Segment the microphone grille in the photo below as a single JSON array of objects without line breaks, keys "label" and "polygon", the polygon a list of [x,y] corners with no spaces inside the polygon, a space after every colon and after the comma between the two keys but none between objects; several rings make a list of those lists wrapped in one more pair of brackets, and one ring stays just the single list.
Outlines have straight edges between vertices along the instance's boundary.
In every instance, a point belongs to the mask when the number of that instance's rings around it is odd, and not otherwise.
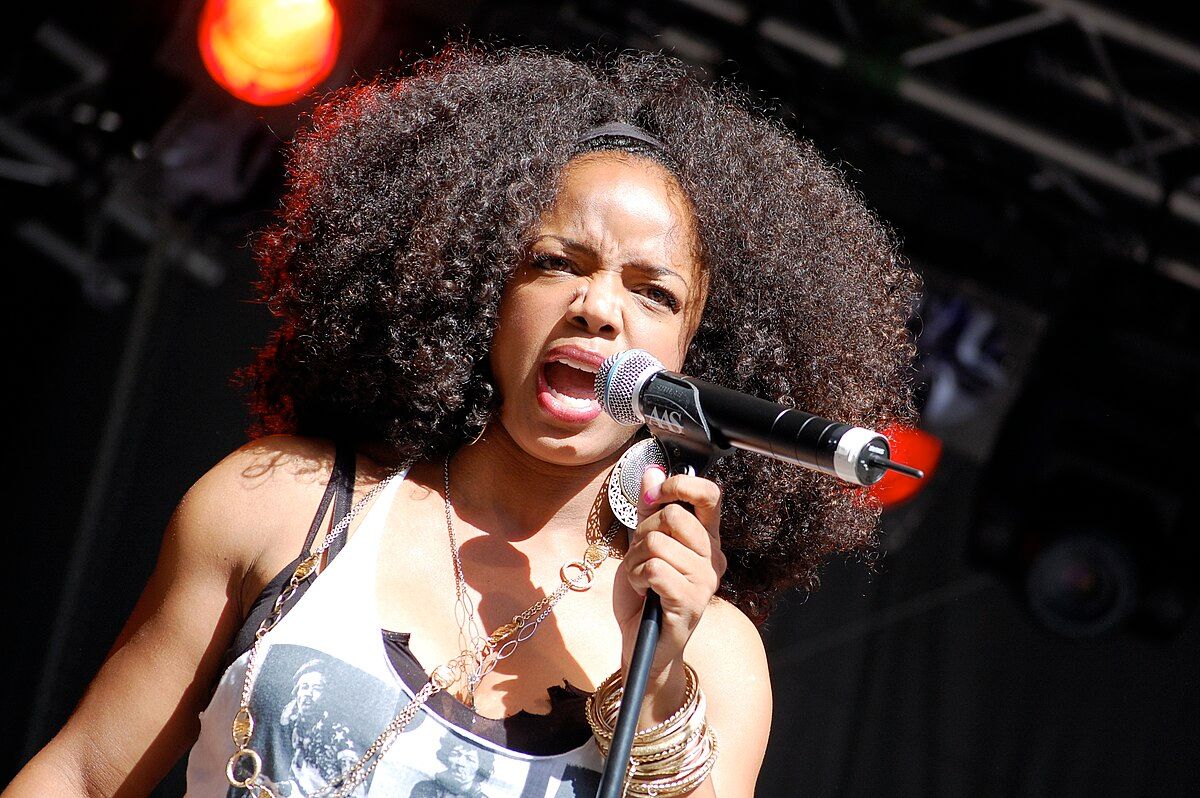
[{"label": "microphone grille", "polygon": [[620,424],[637,427],[643,422],[634,406],[635,396],[647,378],[665,368],[654,356],[642,349],[631,349],[609,356],[601,365],[596,375],[595,390],[597,398],[603,409]]}]

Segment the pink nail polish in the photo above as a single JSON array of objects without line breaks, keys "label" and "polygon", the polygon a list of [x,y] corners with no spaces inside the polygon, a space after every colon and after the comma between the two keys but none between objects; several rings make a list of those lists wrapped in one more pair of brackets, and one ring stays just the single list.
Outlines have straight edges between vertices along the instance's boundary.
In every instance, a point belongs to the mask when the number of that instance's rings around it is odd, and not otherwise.
[{"label": "pink nail polish", "polygon": [[[644,494],[643,499],[647,505],[654,504],[658,500],[660,493],[661,482],[651,484],[651,485]],[[664,469],[657,465],[652,465],[647,467],[647,471],[652,469],[657,471],[662,474],[665,481],[666,473]]]}]

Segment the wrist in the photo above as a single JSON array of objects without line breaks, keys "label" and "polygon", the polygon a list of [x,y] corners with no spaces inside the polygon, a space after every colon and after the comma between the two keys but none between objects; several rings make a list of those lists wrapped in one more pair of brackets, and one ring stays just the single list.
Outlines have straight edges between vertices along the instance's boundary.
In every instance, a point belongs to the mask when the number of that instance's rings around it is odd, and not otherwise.
[{"label": "wrist", "polygon": [[[643,707],[638,725],[651,724],[637,730],[632,742],[625,782],[625,794],[637,798],[671,798],[691,794],[705,782],[714,767],[718,752],[718,740],[705,719],[706,702],[695,670],[680,662],[679,667],[662,670],[655,679],[653,693],[647,692],[648,703]],[[616,727],[624,698],[623,674],[618,670],[603,681],[587,700],[585,713],[601,753],[606,757],[616,754],[613,749]],[[655,722],[651,714],[661,698],[663,704],[671,693],[674,672],[682,670],[685,684],[683,701],[665,719]]]},{"label": "wrist", "polygon": [[[687,697],[687,679],[682,659],[676,659],[669,662],[663,667],[652,670],[647,683],[645,698],[642,704],[637,725],[638,730],[659,724],[672,716],[684,703]],[[623,679],[627,674],[627,667],[622,669]]]}]

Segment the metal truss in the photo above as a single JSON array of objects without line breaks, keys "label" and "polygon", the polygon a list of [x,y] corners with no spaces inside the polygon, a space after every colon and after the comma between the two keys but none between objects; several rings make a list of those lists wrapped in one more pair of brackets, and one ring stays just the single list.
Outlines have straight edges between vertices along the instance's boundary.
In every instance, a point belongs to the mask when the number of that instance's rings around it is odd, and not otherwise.
[{"label": "metal truss", "polygon": [[49,62],[66,67],[73,77],[52,88],[28,95],[17,95],[22,102],[0,114],[0,180],[58,191],[69,202],[77,202],[86,234],[83,241],[64,230],[61,211],[19,218],[12,227],[14,236],[36,253],[78,278],[83,297],[96,308],[109,309],[125,304],[134,293],[117,261],[104,252],[117,238],[135,242],[140,251],[126,261],[140,262],[166,240],[171,243],[164,251],[166,260],[203,285],[214,286],[224,278],[225,267],[193,243],[191,231],[171,214],[155,186],[153,158],[162,145],[139,143],[132,152],[111,152],[97,146],[79,146],[77,132],[63,132],[68,123],[112,133],[122,122],[116,110],[99,111],[87,100],[92,93],[101,93],[112,76],[108,60],[52,21],[38,27],[31,48]]},{"label": "metal truss", "polygon": [[[1200,72],[1200,48],[1149,26],[1077,0],[1021,0],[1037,9],[988,26],[972,28],[939,15],[943,27],[956,28],[960,31],[901,53],[889,85],[896,97],[964,127],[1007,144],[1077,176],[1089,179],[1148,206],[1165,208],[1174,216],[1200,228],[1200,179],[1166,181],[1159,161],[1164,155],[1200,141],[1200,122],[1129,94],[1109,54],[1109,41],[1117,41],[1193,72]],[[921,71],[936,63],[1061,25],[1074,25],[1087,40],[1095,62],[1095,74],[1083,74],[1056,64],[1046,66],[1047,77],[1064,89],[1110,107],[1120,118],[1129,136],[1127,145],[1113,152],[1097,151],[1074,139],[1070,131],[1058,130],[1033,120],[1019,118],[981,98],[966,95],[922,75]],[[678,0],[681,4],[735,26],[752,25],[758,39],[834,70],[860,69],[862,42],[843,43],[793,17],[753,14],[751,8],[730,0]],[[833,0],[838,19],[846,36],[858,40],[860,27],[844,1]],[[1147,123],[1163,131],[1155,136],[1147,132]]]}]

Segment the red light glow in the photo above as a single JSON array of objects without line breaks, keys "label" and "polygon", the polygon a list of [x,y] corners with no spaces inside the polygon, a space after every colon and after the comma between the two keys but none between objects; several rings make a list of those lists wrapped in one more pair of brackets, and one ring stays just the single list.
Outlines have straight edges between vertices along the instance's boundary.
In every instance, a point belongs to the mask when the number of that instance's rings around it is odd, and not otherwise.
[{"label": "red light glow", "polygon": [[336,62],[341,39],[341,20],[330,0],[207,0],[201,15],[198,34],[199,48],[205,66],[215,81],[239,99],[257,105],[282,105],[296,100],[327,77]]},{"label": "red light glow", "polygon": [[889,440],[891,459],[922,470],[926,476],[919,480],[889,470],[882,479],[868,489],[873,497],[881,502],[883,507],[893,506],[909,499],[921,490],[930,479],[939,461],[943,443],[937,438],[921,430],[908,428],[889,428],[880,432]]}]

